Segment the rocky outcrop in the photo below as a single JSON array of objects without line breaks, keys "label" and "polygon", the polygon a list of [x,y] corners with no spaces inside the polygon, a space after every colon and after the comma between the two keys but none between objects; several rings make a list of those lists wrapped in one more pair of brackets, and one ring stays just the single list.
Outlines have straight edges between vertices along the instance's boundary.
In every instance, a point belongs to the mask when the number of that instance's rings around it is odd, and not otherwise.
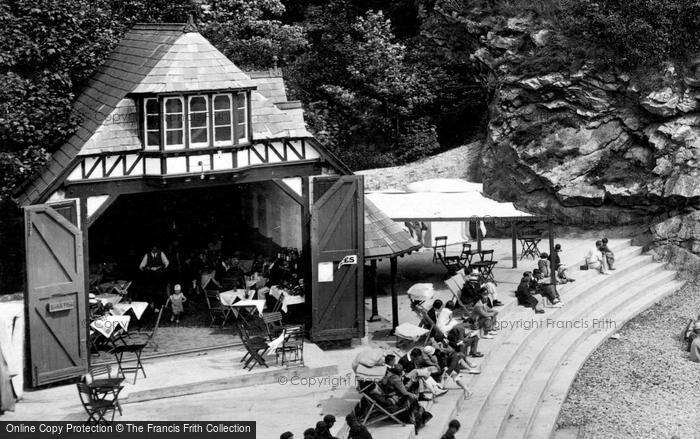
[{"label": "rocky outcrop", "polygon": [[691,62],[688,77],[682,77],[674,65],[668,64],[662,72],[650,72],[645,77],[596,68],[592,63],[580,62],[577,66],[559,62],[554,65],[533,58],[556,39],[548,23],[531,17],[505,18],[475,10],[470,14],[451,17],[462,22],[480,43],[472,56],[493,71],[494,95],[491,104],[487,138],[482,154],[482,172],[485,191],[496,198],[512,201],[529,210],[554,215],[560,223],[585,226],[623,225],[660,222],[653,231],[657,240],[664,240],[671,229],[675,247],[692,255],[700,254],[700,216],[692,209],[700,206],[700,59]]}]

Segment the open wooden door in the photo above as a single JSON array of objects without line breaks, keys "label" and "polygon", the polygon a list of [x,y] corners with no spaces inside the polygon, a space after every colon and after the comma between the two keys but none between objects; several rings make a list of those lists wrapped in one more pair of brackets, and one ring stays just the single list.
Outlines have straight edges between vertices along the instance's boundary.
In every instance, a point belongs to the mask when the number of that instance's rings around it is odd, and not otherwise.
[{"label": "open wooden door", "polygon": [[87,347],[87,318],[82,235],[78,222],[79,214],[77,200],[67,200],[53,205],[45,204],[25,207],[26,279],[26,291],[25,298],[29,346],[29,366],[32,386],[38,386],[79,376],[87,371],[89,353]]},{"label": "open wooden door", "polygon": [[362,176],[346,175],[347,176],[317,177],[313,179],[313,202],[311,208],[311,251],[312,273],[312,320],[311,337],[313,341],[338,340],[364,336],[364,307],[363,284],[364,248],[364,200]]}]

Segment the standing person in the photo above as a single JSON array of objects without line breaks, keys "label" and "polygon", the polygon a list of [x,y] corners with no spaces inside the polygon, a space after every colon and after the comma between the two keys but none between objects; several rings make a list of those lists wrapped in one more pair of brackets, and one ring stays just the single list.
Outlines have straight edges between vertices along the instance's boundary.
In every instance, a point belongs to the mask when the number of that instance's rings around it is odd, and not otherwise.
[{"label": "standing person", "polygon": [[348,439],[373,439],[371,435],[366,427],[360,423],[355,415],[351,413],[347,415],[345,419],[347,424],[349,427],[349,432]]},{"label": "standing person", "polygon": [[169,296],[169,300],[171,308],[172,315],[170,321],[172,322],[174,321],[179,324],[180,317],[184,311],[184,302],[187,300],[181,290],[181,286],[178,284],[176,284],[173,289],[173,293]]},{"label": "standing person", "polygon": [[610,270],[615,270],[614,266],[615,258],[614,253],[609,249],[608,244],[608,238],[602,238],[601,243],[602,243],[601,247],[601,251],[605,260],[607,264],[607,268]]},{"label": "standing person", "polygon": [[150,251],[145,254],[142,259],[139,268],[143,274],[144,286],[150,291],[146,292],[150,299],[150,306],[155,308],[155,312],[159,312],[162,305],[167,294],[167,288],[166,271],[169,265],[168,257],[159,249],[157,245],[153,245]]}]

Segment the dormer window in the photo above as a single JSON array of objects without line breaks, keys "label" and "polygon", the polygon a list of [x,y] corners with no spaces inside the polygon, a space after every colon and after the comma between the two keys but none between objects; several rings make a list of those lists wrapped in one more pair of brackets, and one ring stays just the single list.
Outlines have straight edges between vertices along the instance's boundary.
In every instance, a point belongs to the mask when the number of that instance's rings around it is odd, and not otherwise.
[{"label": "dormer window", "polygon": [[232,146],[250,141],[249,125],[250,121],[247,92],[179,96],[149,97],[143,99],[143,142],[145,150],[162,150],[169,151],[200,148]]},{"label": "dormer window", "polygon": [[189,133],[190,147],[194,148],[205,147],[209,146],[208,102],[206,96],[191,96],[189,99]]}]

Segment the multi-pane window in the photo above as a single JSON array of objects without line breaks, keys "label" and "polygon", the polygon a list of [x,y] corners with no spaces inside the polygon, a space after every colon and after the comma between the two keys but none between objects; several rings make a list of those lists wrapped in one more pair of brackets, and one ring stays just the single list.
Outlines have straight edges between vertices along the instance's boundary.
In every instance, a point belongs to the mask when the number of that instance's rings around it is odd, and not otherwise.
[{"label": "multi-pane window", "polygon": [[189,139],[190,147],[207,147],[209,143],[208,104],[206,96],[191,96],[189,99]]},{"label": "multi-pane window", "polygon": [[146,150],[175,150],[189,148],[201,148],[227,146],[250,142],[249,126],[250,122],[248,96],[247,92],[183,96],[169,96],[158,98],[145,98],[143,102],[143,142]]},{"label": "multi-pane window", "polygon": [[231,94],[220,94],[214,96],[214,134],[215,145],[230,144],[232,143],[232,134],[233,130],[232,119],[232,109]]},{"label": "multi-pane window", "polygon": [[236,133],[236,137],[239,142],[243,142],[247,141],[248,137],[247,102],[246,93],[238,93],[236,97],[236,112],[237,110],[236,127],[235,131]]},{"label": "multi-pane window", "polygon": [[164,100],[165,137],[165,149],[176,149],[184,147],[184,108],[183,99],[179,97],[170,97]]},{"label": "multi-pane window", "polygon": [[158,100],[157,98],[148,98],[144,100],[144,122],[145,134],[144,139],[145,149],[158,149],[160,145],[160,114]]}]

